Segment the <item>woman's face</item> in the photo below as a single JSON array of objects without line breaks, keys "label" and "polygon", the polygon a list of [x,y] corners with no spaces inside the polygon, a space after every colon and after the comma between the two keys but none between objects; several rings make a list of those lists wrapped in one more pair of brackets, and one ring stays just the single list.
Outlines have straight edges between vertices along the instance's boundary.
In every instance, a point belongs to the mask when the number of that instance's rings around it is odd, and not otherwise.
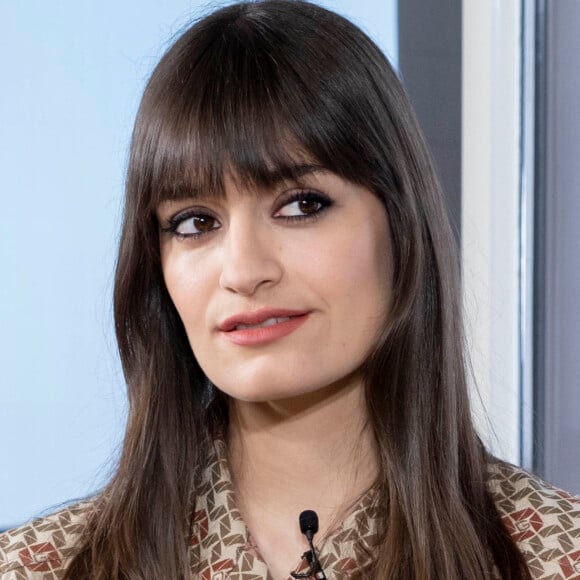
[{"label": "woman's face", "polygon": [[209,379],[220,389],[235,399],[258,402],[273,401],[313,392],[344,380],[359,380],[361,365],[386,321],[391,288],[391,242],[388,220],[382,203],[367,189],[349,182],[328,171],[306,171],[299,183],[286,181],[267,191],[244,191],[231,179],[226,179],[226,197],[221,199],[205,196],[161,203],[157,211],[160,227],[162,269],[169,293],[182,320],[194,355]]}]

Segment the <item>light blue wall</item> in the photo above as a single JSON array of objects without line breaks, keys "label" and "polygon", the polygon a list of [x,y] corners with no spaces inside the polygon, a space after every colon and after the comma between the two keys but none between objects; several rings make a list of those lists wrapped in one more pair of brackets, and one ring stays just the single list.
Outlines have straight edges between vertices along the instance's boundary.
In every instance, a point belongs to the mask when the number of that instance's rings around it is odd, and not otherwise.
[{"label": "light blue wall", "polygon": [[[124,387],[112,331],[111,289],[128,139],[139,98],[147,76],[172,37],[188,20],[209,10],[207,2],[140,0],[77,2],[73,0],[29,0],[0,2],[0,267],[0,423],[1,427],[0,492],[0,529],[19,522],[68,500],[91,493],[106,481],[122,438],[124,415]],[[326,0],[321,3],[350,17],[370,34],[393,59],[397,55],[396,0]]]}]

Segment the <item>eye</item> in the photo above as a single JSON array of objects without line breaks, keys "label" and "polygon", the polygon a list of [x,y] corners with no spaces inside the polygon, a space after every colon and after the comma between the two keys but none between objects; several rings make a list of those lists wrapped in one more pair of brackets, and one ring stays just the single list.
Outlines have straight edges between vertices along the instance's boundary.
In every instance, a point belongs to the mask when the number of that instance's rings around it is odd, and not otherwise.
[{"label": "eye", "polygon": [[200,213],[198,210],[192,210],[177,215],[170,218],[168,227],[161,229],[182,238],[195,237],[199,237],[209,233],[220,228],[221,226],[218,220],[212,215]]},{"label": "eye", "polygon": [[302,219],[316,216],[326,209],[332,204],[332,200],[327,196],[323,194],[314,192],[300,192],[290,197],[275,213],[273,217],[278,217],[290,219]]}]

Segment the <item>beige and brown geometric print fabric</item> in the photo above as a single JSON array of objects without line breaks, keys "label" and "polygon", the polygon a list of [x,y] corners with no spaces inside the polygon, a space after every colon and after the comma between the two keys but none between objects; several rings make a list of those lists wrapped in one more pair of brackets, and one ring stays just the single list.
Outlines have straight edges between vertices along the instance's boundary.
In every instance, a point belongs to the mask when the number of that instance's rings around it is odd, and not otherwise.
[{"label": "beige and brown geometric print fabric", "polygon": [[506,527],[524,555],[534,579],[543,580],[580,580],[580,499],[554,487],[510,465],[496,464],[490,472],[489,486]]},{"label": "beige and brown geometric print fabric", "polygon": [[83,529],[84,521],[93,509],[93,502],[87,501],[76,504],[46,518],[35,519],[29,524],[0,535],[0,580],[60,580],[63,576],[67,561],[74,552],[74,543]]},{"label": "beige and brown geometric print fabric", "polygon": [[[525,556],[535,580],[580,580],[580,500],[546,484],[515,467],[498,463],[491,467],[489,485],[505,524]],[[216,441],[214,455],[207,469],[204,482],[198,492],[190,554],[192,580],[263,580],[267,578],[267,568],[251,538],[237,508],[223,441]],[[74,544],[82,530],[85,518],[95,506],[90,500],[75,505],[46,518],[38,519],[25,526],[0,535],[0,580],[61,580],[74,548]],[[348,580],[369,563],[378,539],[376,534],[378,513],[373,493],[368,492],[345,520],[318,546],[319,558],[329,580]],[[297,555],[296,571],[304,571],[308,564]]]}]

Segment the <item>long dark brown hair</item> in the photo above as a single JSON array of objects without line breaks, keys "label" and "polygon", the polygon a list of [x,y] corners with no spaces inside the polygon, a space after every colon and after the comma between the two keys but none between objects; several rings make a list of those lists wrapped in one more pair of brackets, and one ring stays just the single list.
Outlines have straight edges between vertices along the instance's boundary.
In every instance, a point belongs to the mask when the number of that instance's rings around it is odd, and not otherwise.
[{"label": "long dark brown hair", "polygon": [[213,436],[228,425],[225,399],[207,380],[194,357],[181,322],[163,283],[155,207],[163,200],[191,195],[196,190],[223,195],[223,176],[227,169],[246,182],[265,186],[293,169],[298,158],[312,161],[350,181],[371,189],[384,202],[392,232],[394,268],[390,320],[365,365],[368,412],[377,443],[380,468],[378,482],[383,516],[382,543],[376,553],[374,568],[363,573],[365,578],[435,580],[489,579],[494,566],[504,580],[530,578],[520,553],[503,526],[486,486],[489,458],[474,430],[468,402],[456,250],[438,183],[420,131],[402,86],[386,58],[369,38],[347,20],[313,4],[289,0],[272,0],[227,6],[194,24],[176,41],[153,72],[139,110],[132,139],[123,227],[116,273],[114,301],[117,338],[128,388],[129,408],[127,431],[117,472],[102,494],[67,572],[67,579],[184,579],[190,577],[188,549],[196,491]]}]

